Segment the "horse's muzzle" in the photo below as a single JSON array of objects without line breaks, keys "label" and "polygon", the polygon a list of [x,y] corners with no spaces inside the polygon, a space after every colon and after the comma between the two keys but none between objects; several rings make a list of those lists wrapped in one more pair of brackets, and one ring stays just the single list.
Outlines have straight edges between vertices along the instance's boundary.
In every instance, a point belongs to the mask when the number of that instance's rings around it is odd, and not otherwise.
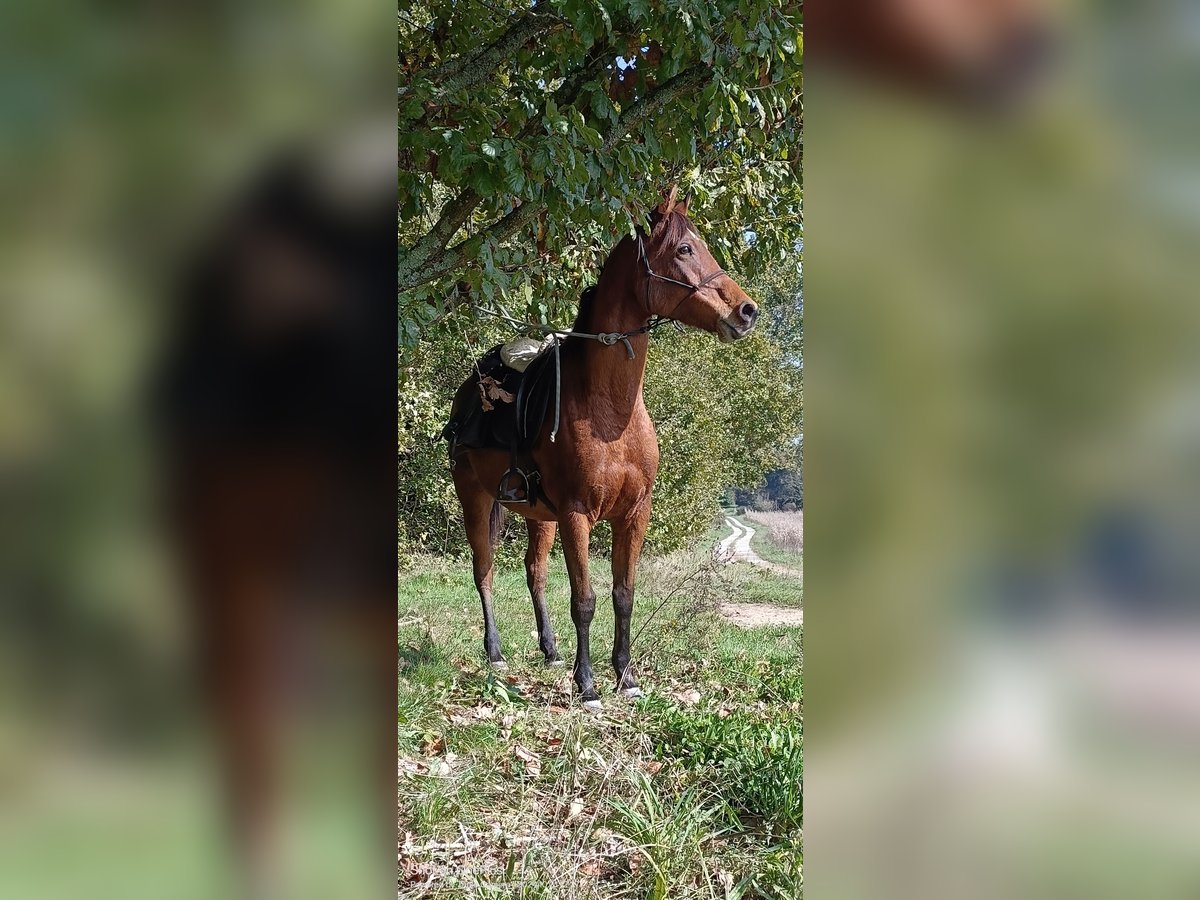
[{"label": "horse's muzzle", "polygon": [[754,327],[753,323],[737,325],[732,320],[733,317],[728,317],[719,321],[717,334],[720,341],[725,343],[734,342],[746,336]]}]

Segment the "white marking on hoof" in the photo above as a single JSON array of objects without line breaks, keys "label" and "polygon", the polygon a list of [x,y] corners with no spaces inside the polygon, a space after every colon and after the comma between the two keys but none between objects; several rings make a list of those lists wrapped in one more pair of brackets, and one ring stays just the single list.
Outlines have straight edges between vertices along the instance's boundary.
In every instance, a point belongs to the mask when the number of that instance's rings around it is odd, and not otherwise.
[{"label": "white marking on hoof", "polygon": [[630,698],[637,698],[643,696],[643,691],[637,686],[636,686],[621,688],[620,693],[624,696]]},{"label": "white marking on hoof", "polygon": [[600,700],[585,700],[582,704],[584,710],[589,713],[594,714],[598,714],[602,711],[603,707]]},{"label": "white marking on hoof", "polygon": [[557,659],[546,663],[547,667],[553,667],[557,668],[565,666],[565,661],[561,659]]},{"label": "white marking on hoof", "polygon": [[507,662],[503,660],[492,662],[490,664],[493,669],[500,671],[507,670],[508,666]]}]

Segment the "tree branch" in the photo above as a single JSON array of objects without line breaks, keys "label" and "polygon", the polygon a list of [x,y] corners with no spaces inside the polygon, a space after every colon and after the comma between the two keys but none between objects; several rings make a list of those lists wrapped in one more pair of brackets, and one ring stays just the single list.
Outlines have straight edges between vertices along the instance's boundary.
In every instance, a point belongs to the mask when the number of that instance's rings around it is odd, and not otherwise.
[{"label": "tree branch", "polygon": [[[468,220],[483,198],[472,189],[466,188],[458,196],[443,207],[437,222],[431,230],[406,251],[400,253],[398,264],[398,287],[401,291],[425,284],[449,270],[439,267],[436,274],[430,275],[430,264],[442,253],[455,234]],[[575,77],[564,82],[554,94],[556,103],[564,108],[576,99],[584,84],[608,64],[607,50],[597,50]],[[531,117],[517,137],[521,139],[533,133],[541,123],[545,110],[544,105],[540,115]],[[455,246],[461,252],[462,244]]]},{"label": "tree branch", "polygon": [[[457,216],[463,203],[470,202],[470,207],[461,220],[438,247],[445,247],[445,243],[462,224],[481,199],[469,188],[447,206],[433,231],[421,239],[401,264],[398,281],[400,290],[410,289],[434,280],[462,267],[469,259],[467,239],[441,252],[431,245],[427,253],[422,249],[435,233],[444,233],[448,210]],[[694,90],[712,77],[712,69],[702,64],[678,73],[635,104],[624,109],[598,152],[611,152],[625,135],[651,118],[667,104]],[[481,232],[483,239],[497,242],[505,240],[533,221],[546,208],[544,203],[524,202]]]},{"label": "tree branch", "polygon": [[641,125],[669,103],[694,90],[712,77],[712,69],[703,64],[698,64],[677,74],[659,86],[637,103],[623,110],[616,124],[602,145],[601,151],[610,152],[622,138],[631,130]]},{"label": "tree branch", "polygon": [[[434,84],[433,96],[437,98],[476,86],[491,78],[499,66],[529,42],[557,28],[562,27],[564,23],[556,18],[542,14],[527,14],[519,17],[511,26],[492,42],[473,54],[464,54],[446,61],[425,73],[420,73],[417,78]],[[413,90],[413,83],[397,88],[398,97],[403,98]]]}]

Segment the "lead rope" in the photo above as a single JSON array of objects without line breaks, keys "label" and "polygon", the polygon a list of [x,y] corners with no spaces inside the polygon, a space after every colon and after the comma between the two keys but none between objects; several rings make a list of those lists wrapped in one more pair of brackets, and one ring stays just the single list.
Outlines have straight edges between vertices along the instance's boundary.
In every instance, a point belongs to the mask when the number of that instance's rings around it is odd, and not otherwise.
[{"label": "lead rope", "polygon": [[554,424],[550,436],[551,443],[555,443],[560,423],[561,389],[561,374],[560,355],[559,350],[560,346],[560,342],[556,336],[553,344],[555,359],[555,397]]}]

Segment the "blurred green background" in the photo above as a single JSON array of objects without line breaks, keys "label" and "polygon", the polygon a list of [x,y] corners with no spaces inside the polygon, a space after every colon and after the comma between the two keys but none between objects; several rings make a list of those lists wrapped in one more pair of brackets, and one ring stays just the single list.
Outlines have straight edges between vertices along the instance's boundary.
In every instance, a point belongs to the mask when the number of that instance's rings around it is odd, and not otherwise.
[{"label": "blurred green background", "polygon": [[1193,4],[1096,5],[1067,16],[1056,70],[1025,102],[998,115],[843,80],[812,61],[808,76],[807,209],[806,700],[806,856],[811,890],[819,897],[1185,897],[1200,884],[1195,760],[1200,749],[1200,620],[1197,616],[1197,469],[1200,405],[1197,365],[1200,202],[1194,110],[1186,99],[1200,70]]},{"label": "blurred green background", "polygon": [[[145,418],[147,373],[157,360],[181,261],[219,224],[219,215],[259,169],[281,151],[334,144],[372,124],[388,155],[395,68],[389,7],[355,0],[346,3],[4,4],[0,7],[0,357],[0,667],[0,896],[28,898],[107,897],[228,897],[231,893],[214,771],[190,673],[190,635],[157,518],[156,470]],[[355,830],[367,802],[338,771],[338,740],[305,747],[306,766],[290,776],[299,815],[287,848],[297,897],[359,896],[393,877],[391,863]]]}]

